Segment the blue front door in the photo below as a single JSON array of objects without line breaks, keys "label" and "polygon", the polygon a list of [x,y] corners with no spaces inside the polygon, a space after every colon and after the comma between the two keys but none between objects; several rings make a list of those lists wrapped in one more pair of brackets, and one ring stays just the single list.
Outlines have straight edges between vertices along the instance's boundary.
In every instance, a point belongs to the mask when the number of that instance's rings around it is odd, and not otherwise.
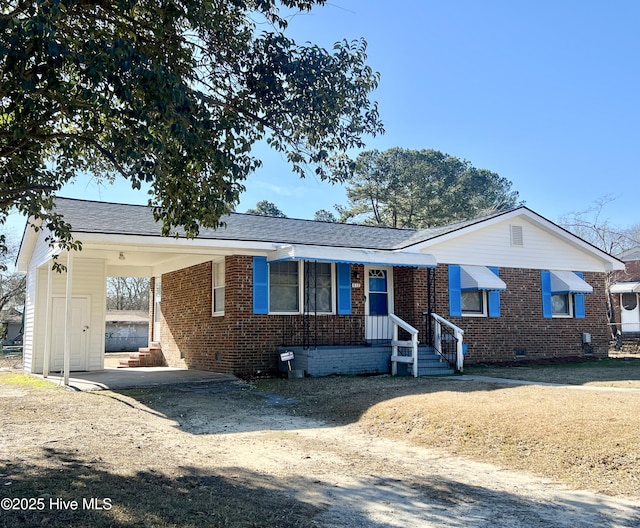
[{"label": "blue front door", "polygon": [[393,312],[393,306],[392,295],[393,291],[392,284],[392,268],[380,267],[370,267],[366,266],[365,273],[367,278],[365,294],[366,298],[366,313],[366,337],[367,341],[378,341],[391,339],[391,327],[388,315]]}]

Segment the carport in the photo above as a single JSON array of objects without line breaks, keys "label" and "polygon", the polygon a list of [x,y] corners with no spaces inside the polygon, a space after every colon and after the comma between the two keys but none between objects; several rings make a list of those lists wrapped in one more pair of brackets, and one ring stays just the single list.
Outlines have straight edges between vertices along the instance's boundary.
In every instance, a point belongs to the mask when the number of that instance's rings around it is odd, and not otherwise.
[{"label": "carport", "polygon": [[[58,198],[55,207],[73,227],[73,238],[82,243],[82,250],[69,252],[49,243],[50,232],[38,224],[38,230],[26,227],[16,265],[18,270],[27,273],[27,294],[26,298],[23,365],[26,372],[47,377],[49,373],[61,372],[64,386],[70,384],[70,372],[101,372],[104,368],[106,303],[106,277],[140,277],[159,278],[162,274],[206,262],[232,252],[234,248],[197,239],[162,237],[159,227],[145,206],[134,207],[127,218],[117,214],[118,204],[104,204],[106,210],[102,216],[94,213],[91,202]],[[66,270],[59,274],[53,268],[54,261],[64,265]]]},{"label": "carport", "polygon": [[238,378],[232,375],[189,369],[183,369],[167,367],[113,368],[108,367],[99,371],[73,373],[66,382],[64,373],[56,374],[50,374],[46,377],[41,374],[36,376],[57,385],[64,386],[72,390],[81,391],[117,390],[150,387],[165,385],[175,385],[201,383],[242,383]]}]

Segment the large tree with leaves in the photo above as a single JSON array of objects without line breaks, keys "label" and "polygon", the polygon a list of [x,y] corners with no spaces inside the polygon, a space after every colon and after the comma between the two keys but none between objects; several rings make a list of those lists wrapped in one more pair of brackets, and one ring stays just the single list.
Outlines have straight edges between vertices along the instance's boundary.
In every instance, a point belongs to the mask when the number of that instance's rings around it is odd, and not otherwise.
[{"label": "large tree with leaves", "polygon": [[341,180],[353,168],[346,151],[363,147],[363,136],[382,132],[376,104],[368,98],[380,78],[366,63],[365,40],[337,43],[331,52],[309,43],[299,45],[284,34],[290,14],[324,4],[323,0],[0,0],[0,223],[12,208],[48,220],[56,236],[68,241],[69,226],[52,211],[53,199],[63,184],[81,173],[104,179],[127,178],[135,189],[150,183],[150,203],[168,235],[181,225],[190,236],[196,234],[200,225],[217,227],[220,217],[237,203],[245,178],[261,164],[252,153],[252,146],[261,139],[288,158],[293,170],[302,176],[311,169],[320,179]]},{"label": "large tree with leaves", "polygon": [[363,152],[357,157],[355,171],[347,181],[348,207],[338,207],[342,221],[356,220],[364,223],[397,227],[424,228],[472,218],[484,213],[508,209],[518,204],[518,193],[511,190],[512,182],[489,170],[475,168],[467,161],[432,149],[416,150],[393,148],[382,152],[375,150]]},{"label": "large tree with leaves", "polygon": [[247,209],[246,213],[251,214],[265,216],[269,216],[285,218],[287,217],[278,207],[276,204],[267,200],[262,200],[257,203],[255,208]]}]

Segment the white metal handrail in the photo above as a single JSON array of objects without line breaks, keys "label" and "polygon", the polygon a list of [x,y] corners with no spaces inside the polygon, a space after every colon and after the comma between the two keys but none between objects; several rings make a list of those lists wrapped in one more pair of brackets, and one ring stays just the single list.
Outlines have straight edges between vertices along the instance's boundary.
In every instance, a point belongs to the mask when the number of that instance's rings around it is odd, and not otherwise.
[{"label": "white metal handrail", "polygon": [[[389,318],[393,325],[392,350],[391,360],[392,364],[392,375],[397,375],[397,362],[412,363],[412,372],[414,377],[418,377],[418,330],[394,314],[389,314]],[[411,335],[411,341],[398,341],[398,327],[402,328]],[[407,356],[398,356],[398,347],[410,347],[412,351],[411,357]]]},{"label": "white metal handrail", "polygon": [[453,332],[456,342],[456,370],[463,372],[464,357],[463,350],[463,344],[464,330],[435,313],[431,313],[431,316],[435,323],[434,332],[434,342],[438,352],[442,350],[442,325],[449,327]]}]

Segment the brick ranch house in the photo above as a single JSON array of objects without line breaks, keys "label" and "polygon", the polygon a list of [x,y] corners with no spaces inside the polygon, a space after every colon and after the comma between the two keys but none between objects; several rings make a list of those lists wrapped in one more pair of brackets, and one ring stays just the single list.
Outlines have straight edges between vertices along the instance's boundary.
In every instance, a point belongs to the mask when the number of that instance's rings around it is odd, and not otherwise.
[{"label": "brick ranch house", "polygon": [[[110,276],[143,276],[152,278],[150,340],[159,342],[166,365],[240,374],[273,371],[282,366],[279,354],[288,349],[294,351],[294,367],[313,375],[389,372],[430,373],[419,369],[424,346],[431,345],[429,352],[459,370],[467,363],[578,356],[606,357],[609,343],[605,283],[606,272],[624,269],[624,264],[525,207],[443,227],[422,230],[386,228],[238,214],[225,217],[225,228],[203,229],[197,238],[163,237],[148,207],[58,198],[56,208],[73,227],[74,237],[82,242],[82,251],[67,253],[47,244],[47,230],[25,229],[17,264],[28,275],[24,344],[24,369],[31,372],[100,370],[104,363],[106,278]],[[50,271],[53,255],[69,269],[65,274]]]},{"label": "brick ranch house", "polygon": [[610,291],[615,323],[613,333],[618,335],[621,345],[636,349],[640,343],[640,247],[634,247],[622,253],[617,257],[626,264],[624,270],[613,272]]}]

